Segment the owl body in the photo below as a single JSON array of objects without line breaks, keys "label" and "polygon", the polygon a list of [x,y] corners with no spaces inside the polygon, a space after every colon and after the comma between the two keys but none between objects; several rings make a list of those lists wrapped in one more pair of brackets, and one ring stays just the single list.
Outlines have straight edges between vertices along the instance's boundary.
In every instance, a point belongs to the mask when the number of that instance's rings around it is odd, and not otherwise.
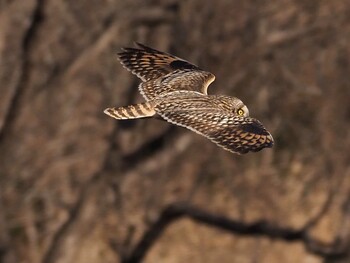
[{"label": "owl body", "polygon": [[143,81],[138,87],[147,102],[123,107],[108,108],[103,112],[112,117],[118,119],[131,119],[158,116],[169,122],[186,128],[206,137],[223,148],[234,153],[242,154],[251,151],[259,151],[264,148],[273,146],[273,139],[271,135],[259,121],[249,117],[248,107],[239,98],[223,95],[208,95],[207,90],[210,83],[214,81],[215,77],[212,73],[204,71],[192,64],[184,60],[166,53],[138,44],[141,49],[131,48],[125,48],[119,55],[119,59],[124,66]]}]

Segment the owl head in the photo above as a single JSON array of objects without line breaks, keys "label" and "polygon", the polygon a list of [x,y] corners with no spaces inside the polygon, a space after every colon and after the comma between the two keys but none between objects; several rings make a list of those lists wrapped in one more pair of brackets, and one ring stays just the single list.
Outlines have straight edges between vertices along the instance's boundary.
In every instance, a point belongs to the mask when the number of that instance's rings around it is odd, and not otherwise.
[{"label": "owl head", "polygon": [[249,117],[249,111],[246,105],[244,105],[242,101],[238,99],[236,99],[240,102],[237,107],[234,108],[234,114],[238,116],[247,117]]},{"label": "owl head", "polygon": [[217,95],[219,96],[215,96],[215,98],[217,101],[217,107],[221,107],[223,110],[228,111],[231,113],[233,113],[234,116],[249,117],[249,111],[247,106],[239,99],[235,97],[231,97],[222,95]]}]

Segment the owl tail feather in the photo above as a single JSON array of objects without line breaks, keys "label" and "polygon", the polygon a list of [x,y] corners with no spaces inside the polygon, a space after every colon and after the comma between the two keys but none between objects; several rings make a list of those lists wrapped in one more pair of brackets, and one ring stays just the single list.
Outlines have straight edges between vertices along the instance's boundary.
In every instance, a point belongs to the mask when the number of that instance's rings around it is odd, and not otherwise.
[{"label": "owl tail feather", "polygon": [[156,112],[155,111],[151,103],[150,102],[146,102],[144,103],[136,104],[123,107],[112,108],[108,108],[104,110],[104,113],[114,118],[119,120],[128,119],[132,119],[150,117],[154,116]]}]

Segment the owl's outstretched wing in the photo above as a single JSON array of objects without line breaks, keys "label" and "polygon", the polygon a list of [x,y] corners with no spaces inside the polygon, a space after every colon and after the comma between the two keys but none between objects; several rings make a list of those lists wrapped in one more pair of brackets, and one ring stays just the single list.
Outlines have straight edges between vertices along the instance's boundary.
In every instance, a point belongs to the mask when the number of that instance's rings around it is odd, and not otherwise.
[{"label": "owl's outstretched wing", "polygon": [[122,48],[123,52],[118,53],[119,59],[122,65],[134,74],[138,76],[142,81],[147,81],[157,79],[170,73],[176,70],[183,69],[199,70],[199,68],[189,62],[177,57],[167,53],[153,49],[142,44],[136,43],[139,48]]},{"label": "owl's outstretched wing", "polygon": [[259,121],[253,118],[229,115],[223,113],[223,112],[212,109],[201,110],[191,109],[187,110],[185,109],[173,111],[163,110],[157,110],[158,114],[166,120],[174,124],[184,127],[204,136],[223,148],[234,153],[243,154],[251,151],[256,152],[261,150],[264,148],[273,146],[273,139],[271,135]]},{"label": "owl's outstretched wing", "polygon": [[208,86],[215,80],[215,76],[211,73],[203,70],[187,61],[164,52],[156,50],[141,44],[137,43],[139,48],[124,48],[122,52],[118,53],[119,59],[123,66],[137,76],[143,81],[139,87],[142,94],[148,100],[154,99],[161,94],[178,90],[184,90],[197,91],[206,94]]}]

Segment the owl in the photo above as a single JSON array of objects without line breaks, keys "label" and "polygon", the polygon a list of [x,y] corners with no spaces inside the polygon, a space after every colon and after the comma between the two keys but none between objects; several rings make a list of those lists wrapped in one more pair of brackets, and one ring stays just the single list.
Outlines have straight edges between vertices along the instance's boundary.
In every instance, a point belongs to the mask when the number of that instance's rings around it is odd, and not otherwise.
[{"label": "owl", "polygon": [[248,107],[239,98],[222,95],[208,95],[208,86],[216,79],[212,73],[206,71],[187,61],[167,53],[159,51],[141,44],[137,43],[138,48],[123,48],[118,56],[122,65],[142,80],[138,89],[145,99],[144,103],[120,107],[105,108],[104,113],[118,120],[154,117],[159,117],[173,124],[184,127],[199,134],[204,136],[224,149],[234,153],[241,154],[260,151],[264,148],[273,146],[273,137],[258,120],[250,117]]}]

